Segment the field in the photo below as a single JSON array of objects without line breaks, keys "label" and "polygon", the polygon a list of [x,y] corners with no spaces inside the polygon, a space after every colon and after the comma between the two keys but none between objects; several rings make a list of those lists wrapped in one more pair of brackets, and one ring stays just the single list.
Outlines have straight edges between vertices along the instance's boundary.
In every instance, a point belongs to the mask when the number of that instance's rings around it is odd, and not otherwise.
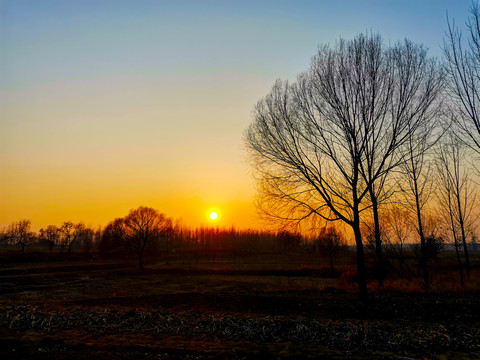
[{"label": "field", "polygon": [[[476,288],[460,289],[439,284],[430,292],[418,291],[416,287],[392,280],[380,291],[372,281],[370,300],[365,303],[358,300],[349,265],[341,264],[333,275],[324,264],[313,256],[258,253],[233,258],[223,256],[194,258],[187,254],[174,254],[166,261],[148,261],[144,270],[137,269],[134,263],[127,260],[102,259],[97,256],[76,256],[40,261],[34,256],[13,259],[6,254],[0,264],[0,358],[5,359],[243,359],[253,358],[272,359],[312,358],[337,359],[480,359],[480,298]],[[478,278],[478,267],[471,276]]]}]

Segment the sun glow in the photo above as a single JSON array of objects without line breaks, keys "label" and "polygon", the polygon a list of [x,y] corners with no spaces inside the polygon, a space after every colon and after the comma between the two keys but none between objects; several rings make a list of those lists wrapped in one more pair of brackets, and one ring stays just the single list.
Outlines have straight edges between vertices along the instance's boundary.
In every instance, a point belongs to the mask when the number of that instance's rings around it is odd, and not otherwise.
[{"label": "sun glow", "polygon": [[209,218],[212,220],[217,220],[218,216],[218,213],[214,211],[209,214]]}]

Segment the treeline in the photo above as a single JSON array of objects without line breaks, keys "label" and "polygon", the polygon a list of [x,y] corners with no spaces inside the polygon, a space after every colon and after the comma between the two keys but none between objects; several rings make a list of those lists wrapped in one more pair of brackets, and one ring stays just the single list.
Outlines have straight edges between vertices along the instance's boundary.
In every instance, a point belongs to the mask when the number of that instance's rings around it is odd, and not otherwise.
[{"label": "treeline", "polygon": [[127,216],[115,219],[103,228],[94,229],[82,223],[65,222],[59,226],[51,225],[41,229],[37,232],[31,231],[31,220],[24,219],[14,222],[0,232],[0,244],[4,247],[17,247],[23,256],[28,247],[46,249],[49,256],[58,254],[68,256],[75,250],[88,254],[93,252],[108,257],[132,257],[137,259],[139,268],[143,268],[143,259],[146,252],[156,255],[158,259],[168,261],[169,255],[179,252],[194,254],[197,258],[203,255],[210,257],[223,254],[229,254],[234,258],[246,253],[271,251],[291,254],[298,253],[317,253],[327,257],[333,271],[335,256],[342,250],[347,250],[347,242],[341,233],[332,227],[323,229],[314,239],[292,231],[283,230],[277,231],[241,230],[233,228],[223,228],[202,226],[194,228],[187,227],[152,208],[142,206],[131,210]]},{"label": "treeline", "polygon": [[[329,225],[309,234],[286,230],[272,231],[248,230],[200,226],[193,228],[183,225],[181,221],[175,221],[154,209],[142,206],[131,210],[127,216],[115,219],[103,228],[90,228],[83,223],[63,222],[60,226],[50,225],[35,232],[31,231],[31,221],[24,219],[14,222],[0,232],[0,244],[4,247],[16,247],[23,256],[27,248],[48,250],[44,254],[45,259],[61,256],[69,257],[73,252],[99,255],[108,258],[135,258],[138,262],[138,266],[142,268],[145,254],[153,255],[157,261],[168,261],[171,255],[194,257],[197,261],[202,258],[212,261],[230,256],[233,261],[247,254],[270,252],[280,254],[295,255],[309,254],[322,259],[323,264],[329,267],[333,273],[339,258],[347,256],[350,262],[354,257],[354,247],[349,244],[343,231]],[[380,217],[387,273],[418,276],[421,262],[421,251],[419,242],[415,242],[414,229],[406,214],[402,214],[398,208],[392,214]],[[440,231],[438,219],[430,219],[426,224],[427,253],[429,259],[435,259],[445,250],[454,249]],[[375,239],[368,224],[363,225],[366,241],[366,252],[375,256]],[[476,239],[473,235],[468,247],[472,251],[478,251]]]}]

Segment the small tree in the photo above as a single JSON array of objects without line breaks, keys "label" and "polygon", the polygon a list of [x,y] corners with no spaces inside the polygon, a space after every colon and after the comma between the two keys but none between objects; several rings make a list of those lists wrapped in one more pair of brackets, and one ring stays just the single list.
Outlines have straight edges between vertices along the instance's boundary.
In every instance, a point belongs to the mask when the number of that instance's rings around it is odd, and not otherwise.
[{"label": "small tree", "polygon": [[61,234],[59,228],[53,225],[48,225],[44,230],[43,228],[39,230],[39,236],[40,242],[44,244],[49,250],[50,251],[50,255],[52,255],[52,251],[55,245],[59,242]]},{"label": "small tree", "polygon": [[68,255],[70,255],[73,247],[82,237],[86,229],[85,225],[82,223],[74,223],[69,221],[65,221],[60,228],[60,231],[62,235],[62,252],[63,250],[63,246],[67,245],[68,249]]},{"label": "small tree", "polygon": [[83,227],[80,231],[79,237],[79,241],[83,249],[86,254],[90,253],[91,250],[94,242],[95,236],[95,231],[92,229],[88,227]]},{"label": "small tree", "polygon": [[117,233],[117,228],[115,225],[115,221],[108,224],[103,230],[101,235],[101,239],[99,244],[99,248],[100,252],[104,254],[109,253],[117,253],[121,251],[124,247],[124,245],[121,238],[121,234]]},{"label": "small tree", "polygon": [[138,258],[138,267],[142,269],[145,250],[150,247],[156,242],[165,237],[171,229],[172,223],[170,219],[153,208],[141,206],[139,208],[130,210],[129,214],[125,217],[115,219],[111,224],[112,232],[122,241],[123,245],[133,253]]},{"label": "small tree", "polygon": [[300,245],[302,239],[300,235],[286,230],[281,230],[283,231],[278,232],[275,238],[276,241],[279,247],[284,250],[290,253],[292,253],[296,251]]},{"label": "small tree", "polygon": [[334,260],[342,248],[346,248],[346,242],[342,235],[337,231],[335,227],[331,226],[326,226],[320,230],[320,232],[316,240],[317,247],[318,247],[321,254],[329,258],[330,267],[332,274],[334,271]]},{"label": "small tree", "polygon": [[23,219],[18,221],[11,224],[6,233],[6,237],[14,244],[21,246],[22,256],[25,251],[25,247],[31,244],[35,238],[34,233],[30,232],[31,220]]}]

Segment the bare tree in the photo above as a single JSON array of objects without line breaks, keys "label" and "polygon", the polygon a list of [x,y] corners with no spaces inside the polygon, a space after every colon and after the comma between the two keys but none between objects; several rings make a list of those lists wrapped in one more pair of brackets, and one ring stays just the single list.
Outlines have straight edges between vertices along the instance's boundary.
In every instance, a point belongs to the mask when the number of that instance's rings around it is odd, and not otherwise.
[{"label": "bare tree", "polygon": [[48,248],[50,252],[50,256],[52,253],[52,251],[55,245],[59,242],[61,235],[60,229],[54,225],[49,225],[45,228],[46,229],[42,228],[39,230],[39,238],[41,242],[45,244]]},{"label": "bare tree", "polygon": [[12,223],[7,229],[4,236],[8,241],[14,244],[21,246],[22,255],[24,255],[25,249],[26,246],[30,245],[33,241],[35,237],[34,233],[30,231],[31,221],[27,219],[22,219]]},{"label": "bare tree", "polygon": [[478,2],[473,2],[470,11],[470,15],[467,21],[467,42],[462,37],[462,31],[456,27],[454,22],[447,19],[448,25],[448,30],[447,37],[444,41],[444,54],[447,61],[447,69],[450,80],[450,91],[457,113],[454,119],[457,127],[463,136],[458,137],[461,141],[468,139],[467,144],[478,153],[480,153],[480,115],[478,105],[480,101],[480,10]]},{"label": "bare tree", "polygon": [[[423,276],[425,289],[429,287],[428,262],[426,239],[424,228],[424,208],[429,203],[434,187],[434,165],[432,159],[432,151],[437,142],[445,133],[444,129],[440,128],[438,119],[443,118],[443,114],[439,112],[433,112],[425,116],[420,126],[413,131],[409,131],[408,138],[402,149],[404,153],[404,160],[401,164],[399,171],[401,175],[398,182],[403,198],[403,204],[405,208],[412,212],[416,219],[415,226],[420,240],[421,258],[420,265]],[[441,109],[440,105],[437,109]]]},{"label": "bare tree", "polygon": [[120,238],[124,245],[134,253],[138,260],[138,266],[141,270],[143,267],[144,250],[169,234],[172,224],[171,219],[152,208],[142,206],[136,209],[132,209],[126,217],[116,219],[111,223],[113,232]]},{"label": "bare tree", "polygon": [[411,212],[400,205],[392,205],[387,208],[382,217],[382,224],[386,233],[387,244],[391,253],[397,258],[399,263],[398,267],[398,271],[401,275],[404,266],[410,274],[414,274],[406,260],[406,250],[407,245],[411,240],[411,236],[413,231],[412,224],[413,223],[412,219]]},{"label": "bare tree", "polygon": [[80,230],[80,233],[78,237],[78,241],[79,241],[85,253],[88,254],[90,251],[93,245],[95,237],[95,232],[92,228],[85,226]]},{"label": "bare tree", "polygon": [[60,232],[62,235],[61,242],[62,240],[62,249],[63,251],[63,246],[67,245],[68,251],[69,256],[73,247],[76,243],[80,241],[86,230],[86,226],[82,223],[74,223],[69,221],[65,221],[60,228]]},{"label": "bare tree", "polygon": [[315,242],[318,247],[321,254],[328,257],[330,265],[330,269],[333,274],[334,270],[334,259],[342,249],[346,247],[347,243],[339,231],[335,227],[331,226],[326,226],[321,229],[319,234],[315,241]]},{"label": "bare tree", "polygon": [[[308,71],[299,75],[295,84],[278,81],[268,95],[257,103],[254,112],[254,121],[246,132],[246,143],[251,155],[252,162],[257,169],[261,206],[268,215],[283,219],[301,221],[311,216],[318,216],[329,221],[340,220],[350,226],[354,234],[357,251],[358,283],[361,297],[367,296],[363,243],[360,225],[360,214],[367,208],[374,207],[378,211],[378,201],[383,191],[387,174],[403,160],[397,151],[408,138],[408,132],[415,129],[429,110],[440,89],[440,83],[435,64],[427,60],[425,50],[407,41],[390,48],[385,48],[379,35],[361,35],[350,41],[340,40],[333,50],[327,46],[321,46]],[[377,249],[381,267],[381,240],[378,238]]]},{"label": "bare tree", "polygon": [[35,238],[34,233],[30,231],[31,221],[27,219],[22,219],[18,221],[13,223],[12,223],[8,231],[8,236],[13,243],[21,246],[22,256],[25,251],[25,247],[31,244]]},{"label": "bare tree", "polygon": [[473,211],[476,198],[475,193],[475,189],[471,180],[469,170],[465,167],[466,149],[452,134],[442,145],[439,151],[437,163],[437,167],[440,180],[440,184],[439,199],[444,208],[444,213],[446,213],[447,222],[452,232],[455,246],[458,254],[458,248],[462,245],[465,261],[465,266],[468,278],[470,275],[470,266],[469,253],[467,243],[467,231],[474,221]]},{"label": "bare tree", "polygon": [[[388,199],[393,193],[393,187],[385,187],[387,176],[391,170],[399,165],[412,164],[412,160],[418,169],[423,161],[423,155],[430,146],[435,142],[431,140],[433,128],[433,119],[438,116],[441,105],[439,98],[443,85],[443,75],[436,61],[427,57],[427,51],[422,46],[418,46],[406,40],[391,50],[391,55],[394,59],[395,82],[392,91],[391,103],[386,103],[380,108],[386,108],[381,112],[373,115],[369,121],[373,122],[371,139],[367,144],[367,156],[366,167],[362,169],[362,175],[369,186],[369,198],[372,204],[379,282],[382,286],[384,273],[381,246],[381,234],[379,220],[379,205],[382,199]],[[403,150],[406,146],[409,150],[406,154]]]}]

